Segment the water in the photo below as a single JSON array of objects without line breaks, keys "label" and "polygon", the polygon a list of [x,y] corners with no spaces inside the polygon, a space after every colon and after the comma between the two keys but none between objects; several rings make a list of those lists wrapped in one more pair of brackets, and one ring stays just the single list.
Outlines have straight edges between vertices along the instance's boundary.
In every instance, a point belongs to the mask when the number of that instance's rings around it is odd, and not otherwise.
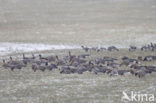
[{"label": "water", "polygon": [[[102,46],[106,47],[112,45],[124,48],[126,48],[130,45],[135,45],[140,46],[152,42],[156,42],[156,0],[0,0],[0,56],[16,52],[28,52],[53,49],[66,49],[79,48],[80,45],[95,46]],[[34,73],[29,67],[22,70],[12,72],[1,67],[0,68],[0,102],[3,103],[44,103],[106,103],[121,103],[122,91],[134,91],[144,93],[156,93],[156,89],[155,74],[148,75],[144,78],[140,79],[130,75],[127,75],[123,77],[111,77],[102,74],[96,75],[90,73],[86,73],[82,75],[73,74],[71,75],[62,75],[55,71],[51,72],[47,71],[43,73],[39,72]],[[121,57],[119,56],[129,55],[134,58],[138,55],[155,55],[155,53],[148,52],[144,53],[140,52],[136,53],[127,53],[120,51],[119,53],[115,53],[114,56]],[[155,65],[155,61],[151,63],[147,65]],[[104,55],[112,56],[111,52]],[[61,51],[61,53],[67,54],[65,51],[65,53]],[[100,56],[98,53],[94,55]]]}]

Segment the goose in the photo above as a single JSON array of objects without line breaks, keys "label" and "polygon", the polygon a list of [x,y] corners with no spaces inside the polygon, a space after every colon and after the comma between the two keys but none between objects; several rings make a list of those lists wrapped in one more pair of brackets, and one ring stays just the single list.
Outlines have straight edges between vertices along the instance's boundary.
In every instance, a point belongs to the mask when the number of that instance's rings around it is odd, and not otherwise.
[{"label": "goose", "polygon": [[118,70],[118,74],[122,76],[123,74],[124,76],[124,74],[129,72],[130,74],[130,70]]},{"label": "goose", "polygon": [[18,63],[20,64],[12,63],[9,62],[7,64],[4,59],[3,61],[3,65],[1,65],[5,68],[8,68],[12,70],[12,72],[15,68],[20,69],[22,69],[23,67],[27,67],[23,64]]},{"label": "goose", "polygon": [[23,64],[22,63],[21,61],[17,61],[13,60],[11,56],[10,57],[10,61],[7,63],[15,65],[19,64]]},{"label": "goose", "polygon": [[143,61],[152,61],[153,60],[153,56],[146,56]]},{"label": "goose", "polygon": [[88,70],[84,65],[80,65],[77,69],[77,73],[80,74],[84,74],[82,73]]},{"label": "goose", "polygon": [[125,56],[121,58],[123,60],[121,61],[127,60],[130,58],[126,56]]},{"label": "goose", "polygon": [[121,64],[115,63],[108,63],[107,66],[114,68],[118,68],[120,65]]},{"label": "goose", "polygon": [[71,55],[71,52],[69,50],[69,56],[71,59],[77,57],[75,55]]},{"label": "goose", "polygon": [[147,68],[150,72],[151,70],[151,74],[153,72],[156,72],[156,67],[154,66],[147,66]]},{"label": "goose", "polygon": [[147,73],[143,70],[138,70],[135,74],[135,76],[138,76],[140,78],[144,77],[146,74]]},{"label": "goose", "polygon": [[129,60],[125,60],[121,62],[120,67],[124,65],[127,66],[130,64]]},{"label": "goose", "polygon": [[16,67],[14,68],[21,69],[24,67],[26,67],[26,65],[24,64],[18,64],[14,66]]},{"label": "goose", "polygon": [[130,46],[129,51],[136,51],[137,47],[135,46]]},{"label": "goose", "polygon": [[46,69],[50,70],[58,68],[56,67],[58,66],[54,64],[48,65],[48,61],[45,65],[46,65]]},{"label": "goose", "polygon": [[108,63],[117,63],[115,62],[119,59],[113,58],[102,58],[104,59],[100,62],[104,61],[105,64],[105,62]]},{"label": "goose", "polygon": [[98,65],[98,64],[103,63],[101,64],[106,63],[104,62],[106,61],[101,58],[95,58],[94,61],[94,63]]},{"label": "goose", "polygon": [[107,73],[110,69],[106,66],[96,66],[92,67],[94,68],[93,72],[96,74],[101,73]]},{"label": "goose", "polygon": [[151,74],[152,72],[153,71],[147,68],[149,67],[145,66],[141,66],[140,69],[141,70],[145,72],[146,73],[147,73]]},{"label": "goose", "polygon": [[8,68],[12,70],[13,71],[15,67],[16,66],[9,64],[11,63],[6,63],[4,59],[3,61],[3,65],[2,66],[7,69]]},{"label": "goose", "polygon": [[41,66],[38,67],[39,69],[40,70],[43,72],[46,70],[46,66],[39,65]]},{"label": "goose", "polygon": [[84,51],[85,49],[85,52],[88,52],[90,48],[82,46],[81,46]]},{"label": "goose", "polygon": [[135,69],[139,69],[141,67],[137,64],[132,64],[130,65],[129,66],[129,67]]},{"label": "goose", "polygon": [[32,64],[32,69],[33,69],[35,73],[36,71],[37,70],[42,70],[40,71],[44,72],[46,68],[46,65],[42,66],[44,65],[39,65],[35,63]]},{"label": "goose", "polygon": [[138,59],[140,61],[144,60],[143,59],[143,57],[142,56],[138,56],[137,60]]},{"label": "goose", "polygon": [[32,69],[35,73],[38,68],[38,64],[34,63],[32,65]]},{"label": "goose", "polygon": [[25,54],[23,52],[23,60],[22,60],[24,64],[27,64],[32,62],[36,59],[35,58],[34,54],[32,54],[32,57],[25,57]]},{"label": "goose", "polygon": [[56,54],[56,60],[57,66],[61,65],[65,65],[66,63],[66,61],[64,60],[59,59],[59,58]]},{"label": "goose", "polygon": [[110,73],[110,76],[115,76],[119,75],[118,72],[119,71],[115,68],[113,68]]},{"label": "goose", "polygon": [[48,60],[46,57],[42,57],[41,53],[40,55],[39,53],[39,59],[43,59]]},{"label": "goose", "polygon": [[39,54],[39,59],[41,63],[44,63],[48,62],[48,58],[44,57],[43,58],[41,54]]},{"label": "goose", "polygon": [[79,63],[73,59],[72,59],[69,64],[70,66],[74,66],[75,67],[79,66]]},{"label": "goose", "polygon": [[134,64],[138,64],[140,62],[136,59],[129,59],[129,62]]},{"label": "goose", "polygon": [[64,74],[70,74],[71,72],[71,68],[68,66],[63,66],[59,69],[61,74],[63,73]]},{"label": "goose", "polygon": [[132,59],[128,58],[130,59],[123,59],[122,64],[121,62],[120,67],[123,65],[128,66],[131,64],[139,64],[140,62],[136,59]]},{"label": "goose", "polygon": [[110,46],[109,48],[108,46],[108,51],[119,51],[119,49],[114,46]]},{"label": "goose", "polygon": [[132,74],[139,77],[139,78],[144,77],[147,73],[151,73],[153,72],[147,69],[147,66],[133,66],[135,65],[131,66],[131,71],[130,69],[131,74]]},{"label": "goose", "polygon": [[87,62],[87,60],[81,59],[79,56],[76,60],[79,64],[83,64]]},{"label": "goose", "polygon": [[1,65],[5,68],[7,68],[9,66],[8,62],[7,64],[3,58],[3,65]]},{"label": "goose", "polygon": [[10,55],[10,61],[8,62],[10,65],[14,65],[14,68],[21,69],[24,67],[26,67],[26,66],[23,62],[19,61],[13,61],[12,57]]},{"label": "goose", "polygon": [[77,58],[74,58],[70,61],[73,61],[71,63],[77,62],[77,64],[82,64],[88,62],[86,60],[82,59],[78,56]]},{"label": "goose", "polygon": [[142,46],[141,49],[141,51],[146,51],[150,50],[150,46]]}]

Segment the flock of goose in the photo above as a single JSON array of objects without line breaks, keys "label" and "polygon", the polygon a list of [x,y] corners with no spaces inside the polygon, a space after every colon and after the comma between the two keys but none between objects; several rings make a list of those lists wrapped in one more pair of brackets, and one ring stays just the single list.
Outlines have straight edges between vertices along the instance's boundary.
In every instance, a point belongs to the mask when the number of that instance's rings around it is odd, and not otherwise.
[{"label": "flock of goose", "polygon": [[[37,57],[32,54],[32,57],[26,57],[24,53],[23,56],[24,57],[20,60],[13,60],[12,56],[7,62],[4,59],[2,66],[7,69],[14,71],[14,69],[22,69],[28,66],[28,65],[31,66],[32,70],[35,72],[38,70],[45,72],[43,71],[47,70],[51,71],[54,69],[58,69],[61,74],[68,74],[75,73],[82,74],[87,71],[96,74],[103,73],[107,74],[111,76],[121,75],[125,75],[126,73],[131,74],[140,78],[145,76],[146,74],[150,74],[154,72],[156,72],[156,66],[147,66],[141,65],[141,62],[145,62],[148,61],[148,62],[156,60],[156,56],[148,55],[150,56],[144,56],[146,57],[139,56],[135,59],[130,58],[126,56],[123,56],[123,57],[119,59],[105,56],[100,58],[95,58],[91,60],[88,59],[91,55],[87,53],[87,52],[92,50],[97,52],[106,50],[111,51],[119,51],[119,49],[117,47],[113,46],[108,47],[107,49],[105,48],[90,48],[82,46],[82,49],[86,51],[86,53],[79,55],[72,55],[70,51],[68,55],[64,56],[61,58],[58,56],[51,56],[43,57],[41,54]],[[143,51],[147,51],[149,50],[151,51],[155,51],[156,49],[156,44],[151,43],[151,44],[141,47],[142,52]],[[136,46],[130,46],[129,51],[134,51],[138,49]],[[122,69],[121,70],[122,66],[124,66],[124,68],[129,68],[127,69]],[[118,62],[121,61],[120,63]]]},{"label": "flock of goose", "polygon": [[[100,48],[96,47],[88,48],[90,47],[81,46],[83,50],[87,52],[90,51],[97,51],[97,52],[109,50],[107,51],[119,51],[119,49],[117,47],[113,46],[111,46],[107,48],[102,47]],[[150,44],[143,46],[139,49],[142,51],[156,51],[156,44],[150,43]],[[132,46],[132,45],[129,47],[129,51],[136,51],[138,48],[136,46]]]}]

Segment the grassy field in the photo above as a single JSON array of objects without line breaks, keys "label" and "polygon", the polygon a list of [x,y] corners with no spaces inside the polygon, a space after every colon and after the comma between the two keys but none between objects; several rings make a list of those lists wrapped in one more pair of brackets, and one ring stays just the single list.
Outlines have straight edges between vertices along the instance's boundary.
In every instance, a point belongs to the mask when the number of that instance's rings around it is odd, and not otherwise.
[{"label": "grassy field", "polygon": [[[68,54],[68,50],[36,51],[35,48],[30,46],[30,44],[38,44],[57,45],[58,47],[61,45],[73,46],[75,45],[80,47],[82,45],[94,47],[105,47],[114,45],[120,48],[127,48],[131,45],[142,46],[150,43],[151,42],[155,43],[156,33],[156,0],[0,0],[0,66],[2,65],[2,59],[8,59],[10,55],[15,59],[21,59],[22,57],[21,48],[23,52],[33,50],[35,51],[35,56],[41,53],[44,55],[58,55],[61,57]],[[59,74],[59,70],[40,72],[42,71],[33,72],[29,66],[21,70],[10,71],[1,67],[0,68],[0,103],[121,103],[122,91],[132,91],[151,94],[156,93],[156,81],[155,83],[156,74],[147,75],[143,78],[138,78],[131,75],[112,77],[105,74],[100,74],[96,75],[92,73],[87,72],[82,75],[74,74],[67,75],[63,74]],[[156,55],[156,52],[143,52],[139,51],[133,52],[128,52],[128,50],[123,49],[118,52],[100,52],[102,53],[90,52],[91,56],[87,59],[92,59],[96,57],[100,57],[107,56],[114,57],[119,59],[123,56],[127,56],[133,58],[139,56]],[[151,62],[142,62],[142,65],[151,65],[156,66],[156,61]],[[82,50],[71,50],[73,54],[79,54],[84,53]],[[15,44],[17,43],[26,44],[24,47],[16,45],[3,45],[9,43]],[[123,67],[120,69],[127,69],[129,68]],[[29,52],[25,55],[30,56]],[[40,46],[36,46],[38,47],[42,50]],[[16,52],[15,46],[16,46],[17,50]]]},{"label": "grassy field", "polygon": [[[0,70],[0,102],[3,103],[59,103],[95,103],[121,103],[122,93],[124,91],[132,91],[144,93],[148,93],[152,94],[156,93],[156,84],[155,80],[156,74],[154,73],[150,75],[146,75],[145,77],[140,79],[131,75],[120,76],[112,77],[106,74],[100,74],[96,75],[92,73],[86,72],[85,73],[81,75],[77,74],[60,74],[58,70],[54,70],[50,72],[48,71],[43,72],[39,71],[35,72],[32,71],[30,66],[27,67],[21,70],[16,70],[13,72],[9,70],[2,68]],[[92,59],[96,57],[100,57],[107,56],[114,57],[119,59],[123,56],[127,56],[132,58],[136,58],[136,56],[139,56],[156,55],[156,53],[154,52],[142,52],[138,50],[139,51],[133,52],[128,52],[128,51],[124,49],[117,52],[102,52],[98,53],[94,52],[91,52],[91,57],[88,58]],[[44,55],[56,55],[56,53],[60,57],[67,55],[69,50],[58,50],[56,51],[46,51],[41,53]],[[84,51],[80,50],[71,50],[72,54],[76,54],[76,55],[84,53]],[[156,61],[152,62],[145,62],[141,64],[143,65],[155,65],[156,67]],[[18,54],[13,54],[14,58],[18,59],[22,56]],[[41,52],[39,52],[34,54],[37,56]],[[122,67],[122,69],[128,69],[123,67]]]},{"label": "grassy field", "polygon": [[95,0],[97,1],[89,0],[84,0],[86,1],[78,0],[33,0],[19,0],[11,1],[7,0],[5,1],[1,0],[0,3],[0,42],[14,42],[39,43],[62,44],[89,45],[93,46],[104,45],[102,46],[111,45],[116,45],[124,47],[128,47],[130,45],[142,45],[146,44],[150,42],[155,42],[156,32],[156,4],[155,0],[144,0],[140,1],[136,0]]}]

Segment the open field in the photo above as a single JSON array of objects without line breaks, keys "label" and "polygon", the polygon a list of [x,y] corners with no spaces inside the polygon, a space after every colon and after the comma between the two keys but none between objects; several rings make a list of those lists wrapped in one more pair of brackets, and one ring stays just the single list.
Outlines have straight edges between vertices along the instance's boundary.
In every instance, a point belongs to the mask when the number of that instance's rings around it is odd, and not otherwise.
[{"label": "open field", "polygon": [[[107,51],[98,53],[94,52],[90,52],[92,56],[87,59],[106,56],[118,58],[125,56],[135,58],[138,56],[156,55],[156,52],[142,52],[138,50],[135,52],[129,52],[123,48],[129,48],[130,45],[135,45],[138,47],[148,44],[151,42],[156,43],[156,0],[0,0],[0,103],[122,103],[121,99],[123,95],[122,92],[125,91],[130,92],[130,91],[153,94],[156,93],[156,73],[153,73],[142,78],[138,78],[130,75],[111,77],[105,74],[100,74],[96,75],[92,73],[86,72],[82,75],[76,74],[60,74],[58,70],[40,72],[42,71],[33,72],[30,66],[27,67],[21,70],[17,70],[13,71],[2,68],[2,59],[7,59],[11,56],[18,60],[22,58],[23,51],[27,56],[31,56],[32,51],[37,57],[41,52],[44,56],[49,55],[58,55],[61,57],[68,54],[69,49],[71,49],[72,53],[77,55],[85,52],[79,49],[81,45],[92,47],[106,47],[114,45],[121,49],[119,52],[107,52]],[[156,60],[151,62],[142,62],[142,65],[149,65],[156,66]],[[120,69],[127,69],[129,68],[123,67]],[[156,100],[156,94],[155,95]]]},{"label": "open field", "polygon": [[[34,73],[30,66],[21,70],[17,70],[13,71],[2,68],[0,70],[0,102],[5,103],[33,103],[31,102],[38,103],[85,103],[91,103],[89,102],[98,103],[115,103],[113,102],[121,103],[122,93],[124,91],[132,91],[144,93],[156,93],[156,84],[155,80],[156,74],[154,73],[153,73],[142,78],[139,78],[128,74],[124,76],[120,76],[112,77],[106,74],[100,74],[96,75],[92,73],[86,72],[82,75],[78,74],[60,74],[58,70],[54,70],[49,72],[48,70],[44,72],[39,71],[35,72]],[[142,52],[138,50],[139,51],[133,52],[128,52],[128,50],[122,49],[118,52],[109,52],[107,51],[98,53],[94,52],[89,53],[93,55],[87,59],[92,59],[96,57],[99,57],[108,56],[120,59],[121,57],[126,55],[127,56],[132,58],[136,58],[138,56],[156,55],[156,52]],[[53,51],[55,50],[51,51],[46,51],[41,53],[45,56],[48,55],[59,55],[59,57],[61,57],[65,55],[67,55],[69,50],[59,50]],[[72,54],[76,54],[76,55],[84,53],[84,51],[78,49],[76,50],[71,50]],[[156,66],[156,61],[152,61],[154,62],[143,62],[140,64],[145,65],[151,65]],[[22,58],[22,56],[18,54],[13,54],[14,58],[18,59]],[[38,56],[39,52],[34,55]],[[122,67],[122,69],[128,69],[123,67]]]},{"label": "open field", "polygon": [[16,0],[12,1],[6,0],[0,0],[0,42],[10,42],[43,43],[48,43],[56,45],[61,44],[72,45],[70,44],[77,45],[85,45],[96,46],[100,45],[105,46],[115,45],[123,47],[126,47],[130,45],[138,45],[138,46],[146,44],[150,42],[155,42],[156,34],[156,4],[155,0],[95,0],[84,0],[86,1],[78,0],[32,0]]}]

